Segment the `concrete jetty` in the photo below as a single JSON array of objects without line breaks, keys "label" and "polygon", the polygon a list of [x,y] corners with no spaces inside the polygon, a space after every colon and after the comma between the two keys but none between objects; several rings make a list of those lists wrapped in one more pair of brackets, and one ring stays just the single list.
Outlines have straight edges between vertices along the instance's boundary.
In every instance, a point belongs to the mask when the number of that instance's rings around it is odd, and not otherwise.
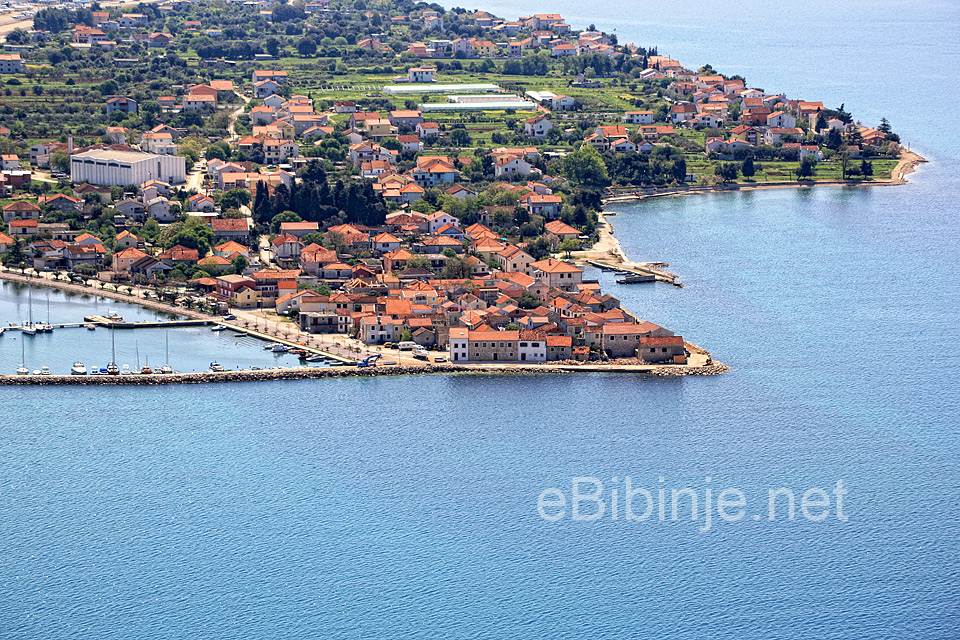
[{"label": "concrete jetty", "polygon": [[[632,284],[640,282],[665,282],[680,287],[684,286],[679,282],[679,276],[664,270],[658,264],[620,263],[607,262],[594,259],[586,259],[585,262],[604,271],[613,271],[626,274],[625,282],[617,282],[623,284]],[[632,279],[633,275],[637,279]]]},{"label": "concrete jetty", "polygon": [[305,368],[293,368],[274,370],[183,373],[176,374],[71,376],[67,375],[33,375],[0,377],[0,386],[54,386],[63,385],[104,386],[133,385],[150,386],[174,384],[222,383],[235,382],[259,382],[285,380],[439,374],[523,374],[628,373],[654,377],[700,376],[719,375],[730,369],[717,361],[702,366],[664,365],[614,365],[592,364],[550,365],[545,364],[507,365],[484,364],[478,365],[433,364],[365,367]]}]

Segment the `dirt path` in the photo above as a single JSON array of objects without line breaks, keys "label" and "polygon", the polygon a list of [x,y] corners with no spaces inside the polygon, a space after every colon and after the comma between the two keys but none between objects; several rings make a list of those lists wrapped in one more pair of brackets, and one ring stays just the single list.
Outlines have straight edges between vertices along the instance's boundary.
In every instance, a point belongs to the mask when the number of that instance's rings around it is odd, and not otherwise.
[{"label": "dirt path", "polygon": [[244,111],[246,104],[250,102],[251,98],[244,95],[236,91],[234,93],[244,102],[238,108],[231,112],[229,122],[228,130],[230,134],[230,140],[233,141],[239,138],[238,134],[236,132],[235,125],[238,118]]}]

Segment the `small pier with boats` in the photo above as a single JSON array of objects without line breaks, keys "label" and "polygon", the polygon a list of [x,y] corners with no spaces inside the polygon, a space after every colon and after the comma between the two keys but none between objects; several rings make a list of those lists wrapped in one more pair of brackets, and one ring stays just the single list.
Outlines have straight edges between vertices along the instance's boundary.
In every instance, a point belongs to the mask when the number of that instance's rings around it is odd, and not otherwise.
[{"label": "small pier with boats", "polygon": [[605,272],[615,272],[620,277],[616,280],[618,284],[633,284],[653,282],[665,282],[678,287],[683,287],[679,280],[679,276],[664,270],[669,264],[663,263],[619,263],[615,264],[589,258],[586,263]]}]

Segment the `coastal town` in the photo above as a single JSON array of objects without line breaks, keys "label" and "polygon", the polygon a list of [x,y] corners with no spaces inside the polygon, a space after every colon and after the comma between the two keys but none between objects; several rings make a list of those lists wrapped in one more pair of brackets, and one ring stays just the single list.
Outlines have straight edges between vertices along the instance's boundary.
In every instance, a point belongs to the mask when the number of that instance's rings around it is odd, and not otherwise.
[{"label": "coastal town", "polygon": [[44,4],[30,9],[32,28],[8,29],[0,62],[0,198],[3,216],[0,232],[1,277],[33,277],[50,286],[81,286],[204,314],[225,326],[332,352],[335,345],[357,344],[409,365],[550,364],[578,366],[709,368],[713,359],[678,333],[632,311],[590,277],[589,269],[619,270],[626,282],[679,282],[659,264],[631,264],[620,249],[602,209],[613,199],[761,187],[898,183],[919,158],[905,150],[888,122],[860,124],[843,107],[751,87],[742,76],[723,74],[707,65],[694,71],[654,48],[623,43],[591,26],[578,32],[556,13],[507,18],[413,2],[199,2],[179,1],[134,5]]}]

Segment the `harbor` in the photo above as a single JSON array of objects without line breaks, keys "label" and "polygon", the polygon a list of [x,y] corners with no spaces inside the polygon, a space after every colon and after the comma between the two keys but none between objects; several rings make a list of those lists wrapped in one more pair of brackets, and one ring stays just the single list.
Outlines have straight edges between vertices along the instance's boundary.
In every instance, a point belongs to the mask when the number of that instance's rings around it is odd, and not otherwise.
[{"label": "harbor", "polygon": [[[206,372],[216,363],[226,371],[251,371],[281,368],[337,366],[348,359],[320,353],[317,349],[236,326],[221,329],[213,320],[188,318],[131,304],[90,295],[79,295],[51,288],[37,288],[2,280],[0,284],[0,375],[15,376],[23,368],[30,376],[48,371],[51,377],[70,375],[76,363],[82,363],[90,378],[114,362],[120,371],[139,372],[146,367],[157,374],[165,366],[182,373]],[[32,289],[33,322],[29,321]],[[50,309],[49,323],[47,319],[48,298]]]}]

